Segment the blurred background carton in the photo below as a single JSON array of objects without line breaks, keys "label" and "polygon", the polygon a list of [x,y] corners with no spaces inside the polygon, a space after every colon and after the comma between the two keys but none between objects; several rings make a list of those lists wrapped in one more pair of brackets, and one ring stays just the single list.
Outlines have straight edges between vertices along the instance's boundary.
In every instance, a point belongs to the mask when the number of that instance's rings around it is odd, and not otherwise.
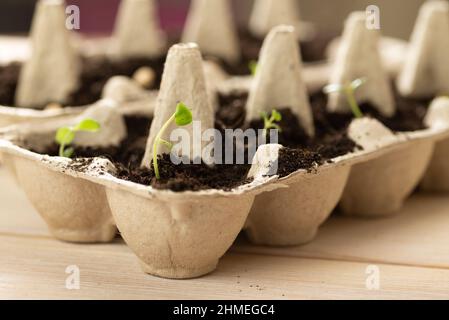
[{"label": "blurred background carton", "polygon": [[[317,23],[321,31],[331,35],[339,35],[342,29],[342,24],[349,12],[356,10],[365,10],[368,5],[376,5],[380,8],[382,32],[386,35],[408,39],[418,12],[418,8],[425,0],[339,0],[298,0],[303,19],[309,21]],[[80,6],[81,16],[81,33],[110,33],[114,22],[119,0],[67,0],[67,5],[74,4]],[[36,0],[0,0],[0,33],[24,33],[28,31],[34,7]],[[190,0],[158,0],[162,26],[172,34],[177,34],[182,29]],[[246,23],[252,4],[252,0],[229,0],[233,2],[237,21],[241,26]]]}]

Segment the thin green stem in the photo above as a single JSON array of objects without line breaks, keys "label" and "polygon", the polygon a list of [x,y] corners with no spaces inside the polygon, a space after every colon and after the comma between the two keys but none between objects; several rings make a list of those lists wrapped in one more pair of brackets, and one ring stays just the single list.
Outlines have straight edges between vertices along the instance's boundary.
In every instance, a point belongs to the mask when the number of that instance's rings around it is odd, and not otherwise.
[{"label": "thin green stem", "polygon": [[163,139],[160,139],[160,143],[164,145],[171,150],[173,148],[173,144],[170,142]]},{"label": "thin green stem", "polygon": [[59,148],[59,155],[60,157],[64,157],[65,143],[62,143]]},{"label": "thin green stem", "polygon": [[153,166],[156,179],[160,179],[160,176],[158,164],[158,150],[159,144],[163,141],[167,142],[161,138],[171,123],[175,120],[176,116],[177,115],[173,114],[162,127],[155,139],[153,146]]},{"label": "thin green stem", "polygon": [[361,118],[363,117],[363,113],[362,113],[358,104],[356,100],[354,91],[352,87],[351,86],[347,86],[344,90],[345,94],[351,109],[353,113],[356,118]]},{"label": "thin green stem", "polygon": [[63,140],[64,140],[64,142],[60,144],[59,151],[59,156],[61,157],[65,157],[65,150],[67,138],[69,135],[69,133],[66,133]]}]

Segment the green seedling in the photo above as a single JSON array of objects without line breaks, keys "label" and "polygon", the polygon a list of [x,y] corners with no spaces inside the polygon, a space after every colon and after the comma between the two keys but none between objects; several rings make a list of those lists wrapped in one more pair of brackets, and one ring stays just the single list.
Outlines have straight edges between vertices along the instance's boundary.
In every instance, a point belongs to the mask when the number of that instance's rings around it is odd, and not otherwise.
[{"label": "green seedling", "polygon": [[368,81],[364,78],[360,78],[355,80],[350,83],[344,84],[330,84],[323,88],[324,93],[329,94],[336,92],[343,92],[345,95],[351,109],[353,113],[356,118],[362,118],[363,114],[356,100],[355,95],[356,90]]},{"label": "green seedling", "polygon": [[251,75],[255,76],[256,73],[258,68],[258,62],[256,60],[252,60],[248,63],[248,67],[251,73]]},{"label": "green seedling", "polygon": [[278,111],[274,110],[272,110],[271,115],[270,117],[267,112],[261,112],[261,116],[264,122],[264,130],[263,132],[265,137],[267,134],[269,129],[276,129],[282,132],[281,127],[275,122],[279,122],[282,120],[282,116]]},{"label": "green seedling", "polygon": [[181,102],[177,104],[175,113],[172,115],[162,127],[158,133],[155,139],[153,146],[153,166],[155,175],[157,179],[160,179],[160,176],[158,164],[158,148],[160,144],[164,145],[171,150],[173,147],[172,143],[161,138],[167,129],[174,120],[177,126],[184,126],[189,125],[192,121],[192,114],[189,108]]},{"label": "green seedling", "polygon": [[75,138],[77,132],[97,132],[100,128],[100,124],[94,120],[90,119],[84,119],[75,126],[63,127],[59,128],[56,133],[55,140],[59,145],[59,156],[64,157],[71,158],[74,152],[74,147],[65,148],[72,143]]}]

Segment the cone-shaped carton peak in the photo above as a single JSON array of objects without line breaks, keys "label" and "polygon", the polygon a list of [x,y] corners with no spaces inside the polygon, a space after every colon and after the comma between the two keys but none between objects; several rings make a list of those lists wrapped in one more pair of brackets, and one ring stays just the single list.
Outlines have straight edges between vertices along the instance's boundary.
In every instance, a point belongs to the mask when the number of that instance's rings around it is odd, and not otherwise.
[{"label": "cone-shaped carton peak", "polygon": [[31,56],[22,69],[19,79],[16,95],[16,104],[21,107],[37,107],[45,105],[52,102],[62,103],[66,103],[69,96],[78,86],[79,82],[80,67],[80,61],[75,49],[71,46],[70,37],[70,33],[66,26],[66,20],[65,9],[63,1],[53,0],[42,0],[37,2],[31,30],[32,51]]},{"label": "cone-shaped carton peak", "polygon": [[[355,91],[355,97],[358,102],[371,102],[377,110],[385,116],[392,116],[395,112],[395,108],[392,89],[390,83],[387,73],[384,69],[381,60],[379,50],[379,45],[380,31],[368,28],[366,21],[366,13],[362,12],[353,12],[349,16],[346,22],[341,44],[338,50],[333,69],[330,78],[330,84],[348,85],[354,80],[362,78],[367,81]],[[350,106],[345,92],[342,90],[330,94],[328,104],[328,110],[331,112],[351,112]]]},{"label": "cone-shaped carton peak", "polygon": [[429,127],[433,129],[445,129],[447,130],[449,122],[449,97],[438,97],[433,100],[426,115],[425,120],[425,124]]},{"label": "cone-shaped carton peak", "polygon": [[437,94],[449,94],[449,65],[448,61],[449,53],[449,3],[446,1],[427,1],[421,8],[412,34],[411,41],[404,65],[399,77],[397,86],[402,95],[417,98],[434,96]]},{"label": "cone-shaped carton peak", "polygon": [[[214,113],[209,102],[206,86],[201,54],[196,44],[179,44],[173,46],[169,51],[166,62],[157,103],[155,108],[153,120],[142,165],[146,167],[151,167],[151,162],[153,149],[153,145],[158,134],[175,112],[178,103],[183,102],[192,112],[193,123],[181,128],[187,133],[190,140],[190,150],[181,150],[192,160],[201,156],[194,152],[195,145],[204,147],[209,142],[201,142],[201,136],[204,131],[209,129],[214,128]],[[172,131],[178,127],[172,122],[167,128],[164,133],[160,138],[169,141]],[[165,146],[161,145],[158,149],[158,154],[169,154],[170,150]]]},{"label": "cone-shaped carton peak", "polygon": [[230,1],[226,0],[192,0],[190,10],[182,38],[183,42],[194,42],[199,45],[203,54],[221,58],[229,63],[237,63],[240,59],[240,49],[237,31],[232,16],[230,5]]},{"label": "cone-shaped carton peak", "polygon": [[122,115],[118,111],[118,106],[116,102],[112,100],[108,100],[104,99],[99,101],[87,109],[79,116],[75,119],[74,124],[76,124],[85,119],[92,119],[100,124],[100,129],[97,133],[83,132],[79,132],[76,136],[74,143],[80,146],[93,146],[98,147],[117,146],[126,138],[127,134],[126,124],[125,123]]},{"label": "cone-shaped carton peak", "polygon": [[229,76],[220,66],[220,65],[215,62],[211,61],[204,61],[204,64],[203,64],[206,82],[207,87],[211,106],[215,110],[213,111],[218,111],[220,106],[219,99],[219,89],[223,82],[227,80]]},{"label": "cone-shaped carton peak", "polygon": [[141,57],[154,58],[163,55],[166,49],[166,37],[159,24],[155,0],[122,0],[120,5],[115,28],[115,43],[114,54],[121,58],[134,57]]},{"label": "cone-shaped carton peak", "polygon": [[40,1],[45,3],[47,5],[63,5],[64,3],[64,1],[62,0],[40,0]]},{"label": "cone-shaped carton peak", "polygon": [[255,36],[263,38],[271,31],[271,29],[279,25],[291,25],[298,28],[300,24],[300,17],[299,8],[296,0],[255,0],[249,23],[249,29]]},{"label": "cone-shaped carton peak", "polygon": [[289,107],[298,118],[302,126],[310,136],[314,136],[314,129],[313,120],[305,83],[303,77],[302,63],[298,44],[295,37],[294,28],[290,26],[278,26],[273,29],[266,38],[263,45],[255,78],[251,87],[247,104],[247,121],[260,119],[260,112],[271,112],[272,109],[276,109]]},{"label": "cone-shaped carton peak", "polygon": [[266,144],[259,147],[256,153],[253,158],[252,165],[248,174],[248,178],[255,178],[253,179],[263,178],[269,176],[277,175],[278,170],[278,166],[279,150],[283,148],[283,146],[278,144]]},{"label": "cone-shaped carton peak", "polygon": [[172,57],[176,57],[179,58],[189,56],[197,56],[199,51],[199,47],[198,44],[191,42],[185,42],[187,43],[182,43],[176,44],[174,45],[170,48],[169,53]]}]

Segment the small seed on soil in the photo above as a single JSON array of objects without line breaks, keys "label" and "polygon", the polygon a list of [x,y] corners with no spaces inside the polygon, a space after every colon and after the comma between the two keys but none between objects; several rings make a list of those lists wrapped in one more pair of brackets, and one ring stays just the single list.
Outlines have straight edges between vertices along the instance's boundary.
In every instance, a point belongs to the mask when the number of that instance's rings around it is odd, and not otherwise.
[{"label": "small seed on soil", "polygon": [[155,81],[156,77],[155,71],[149,67],[141,67],[133,74],[133,78],[142,88],[147,89],[151,89]]}]

